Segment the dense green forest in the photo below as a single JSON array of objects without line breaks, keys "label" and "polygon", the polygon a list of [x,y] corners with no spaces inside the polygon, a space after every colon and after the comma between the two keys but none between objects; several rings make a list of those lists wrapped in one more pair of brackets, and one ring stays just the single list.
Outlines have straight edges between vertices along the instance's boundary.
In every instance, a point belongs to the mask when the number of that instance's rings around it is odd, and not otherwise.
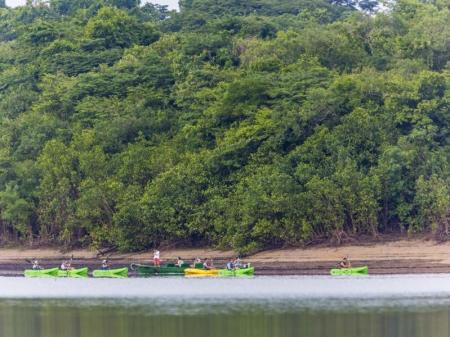
[{"label": "dense green forest", "polygon": [[319,242],[342,242],[348,239],[391,233],[432,233],[443,239],[449,238],[450,184],[450,0],[401,0],[381,6],[374,0],[180,0],[180,12],[134,0],[29,0],[26,6],[8,9],[0,0],[0,198],[0,234],[2,243],[58,245],[68,247],[115,247],[121,250],[139,250],[163,244],[233,248],[246,253],[270,247],[298,246]]}]

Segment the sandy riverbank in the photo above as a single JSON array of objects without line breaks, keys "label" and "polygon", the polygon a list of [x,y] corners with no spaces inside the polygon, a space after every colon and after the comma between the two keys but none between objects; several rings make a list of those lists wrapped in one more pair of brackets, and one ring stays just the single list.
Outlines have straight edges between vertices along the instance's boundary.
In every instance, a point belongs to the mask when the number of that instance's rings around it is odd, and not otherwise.
[{"label": "sandy riverbank", "polygon": [[[406,273],[429,272],[450,272],[450,243],[439,243],[429,240],[417,239],[413,240],[403,240],[366,245],[331,247],[315,247],[303,249],[286,249],[265,251],[248,257],[244,260],[253,263],[262,274],[325,274],[344,256],[348,255],[355,265],[368,265],[372,273]],[[74,256],[74,262],[86,265],[96,265],[101,257],[97,256],[97,251],[79,250],[63,253],[54,249],[0,249],[0,270],[21,270],[26,266],[25,259],[37,258],[44,264],[53,265],[60,262],[64,257]],[[180,256],[188,262],[196,257],[210,257],[218,264],[223,264],[228,259],[236,255],[233,251],[223,251],[207,249],[172,249],[170,250],[161,250],[162,259],[166,261],[173,260]],[[114,265],[127,265],[131,263],[148,263],[152,257],[152,251],[143,253],[113,254],[108,257]]]}]

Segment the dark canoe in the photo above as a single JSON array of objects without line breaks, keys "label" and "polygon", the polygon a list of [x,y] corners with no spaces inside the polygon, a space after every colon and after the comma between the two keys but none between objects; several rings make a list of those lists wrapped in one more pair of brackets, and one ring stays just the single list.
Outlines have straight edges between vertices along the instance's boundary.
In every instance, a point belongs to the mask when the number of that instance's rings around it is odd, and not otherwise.
[{"label": "dark canoe", "polygon": [[[190,268],[190,264],[183,264],[180,268],[174,264],[165,264],[160,267],[156,267],[151,265],[132,264],[130,269],[137,271],[139,275],[184,275],[185,269]],[[202,266],[200,263],[199,267]]]}]

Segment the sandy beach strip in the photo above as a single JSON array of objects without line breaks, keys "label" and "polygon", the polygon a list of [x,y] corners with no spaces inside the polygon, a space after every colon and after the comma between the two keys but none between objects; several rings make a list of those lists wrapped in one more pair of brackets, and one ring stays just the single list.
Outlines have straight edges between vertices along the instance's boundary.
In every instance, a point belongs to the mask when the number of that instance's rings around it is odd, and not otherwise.
[{"label": "sandy beach strip", "polygon": [[[450,242],[438,243],[432,240],[418,239],[411,239],[361,245],[350,245],[335,247],[325,246],[319,247],[269,250],[245,257],[245,261],[253,264],[260,275],[271,275],[275,274],[290,275],[327,274],[345,255],[350,258],[354,266],[363,265],[368,265],[371,274],[418,273],[450,273]],[[0,250],[0,271],[21,271],[28,266],[26,259],[38,258],[43,265],[59,265],[63,259],[73,256],[74,264],[85,265],[95,268],[102,258],[96,251],[86,250],[77,250],[64,253],[56,249],[46,248],[33,249],[5,248]],[[235,252],[210,249],[161,249],[161,255],[163,262],[176,260],[179,255],[186,261],[193,261],[196,257],[213,259],[218,266],[223,265],[228,260],[236,256]],[[150,263],[153,255],[152,251],[147,252],[123,254],[117,253],[107,255],[113,266],[129,265],[133,263]]]}]

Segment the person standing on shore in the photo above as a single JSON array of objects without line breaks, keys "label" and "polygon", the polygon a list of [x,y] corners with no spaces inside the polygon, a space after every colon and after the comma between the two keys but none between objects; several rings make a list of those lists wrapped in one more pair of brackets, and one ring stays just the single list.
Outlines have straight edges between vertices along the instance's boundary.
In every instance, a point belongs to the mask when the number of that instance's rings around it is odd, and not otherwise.
[{"label": "person standing on shore", "polygon": [[153,262],[155,267],[160,267],[160,251],[155,249],[154,252],[153,258]]}]

